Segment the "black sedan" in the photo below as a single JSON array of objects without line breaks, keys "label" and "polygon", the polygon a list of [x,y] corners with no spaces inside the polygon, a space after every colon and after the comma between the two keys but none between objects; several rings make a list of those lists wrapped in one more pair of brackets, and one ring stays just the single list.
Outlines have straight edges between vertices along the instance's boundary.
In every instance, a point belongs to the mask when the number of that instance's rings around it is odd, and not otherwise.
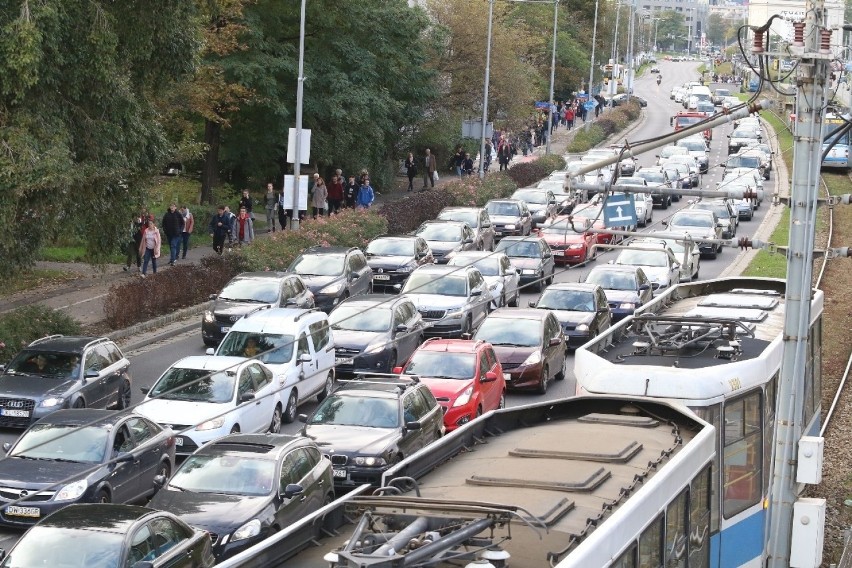
[{"label": "black sedan", "polygon": [[413,270],[421,265],[434,263],[434,257],[428,244],[423,238],[414,236],[382,236],[374,239],[368,243],[365,252],[368,264],[372,271],[372,291],[377,292],[395,293],[400,291]]},{"label": "black sedan", "polygon": [[366,295],[346,300],[330,313],[329,320],[333,331],[335,344],[336,368],[338,375],[361,371],[390,373],[394,367],[409,359],[423,340],[425,325],[416,307],[407,296]]},{"label": "black sedan", "polygon": [[206,532],[189,526],[171,514],[142,507],[127,505],[86,504],[70,506],[52,515],[27,531],[10,552],[0,551],[0,568],[26,568],[40,566],[59,568],[205,568],[213,566],[215,562],[211,549],[211,540]]},{"label": "black sedan", "polygon": [[359,249],[336,246],[315,246],[307,249],[290,265],[289,271],[299,274],[314,295],[316,307],[327,313],[343,300],[348,297],[370,292],[372,277],[372,271],[368,265],[366,257]]},{"label": "black sedan", "polygon": [[521,284],[525,287],[531,285],[540,291],[553,281],[555,270],[555,260],[549,245],[543,238],[531,237],[506,237],[498,244],[496,251],[505,253],[509,258],[512,264],[519,272]]},{"label": "black sedan", "polygon": [[56,411],[27,429],[14,445],[3,444],[8,456],[0,462],[0,526],[29,527],[51,513],[75,503],[130,503],[144,500],[156,492],[155,476],[168,477],[174,468],[175,438],[172,432],[139,415],[90,409]]},{"label": "black sedan", "polygon": [[577,348],[607,329],[611,326],[611,318],[608,301],[603,289],[598,285],[583,283],[558,283],[548,287],[537,302],[530,302],[530,307],[549,310],[555,315],[561,326],[569,348]]},{"label": "black sedan", "polygon": [[636,308],[651,300],[653,296],[652,284],[641,267],[628,265],[605,265],[594,268],[585,279],[586,283],[595,284],[603,288],[609,304],[612,321],[618,321],[632,315]]},{"label": "black sedan", "polygon": [[457,221],[449,221],[431,220],[423,223],[416,231],[416,235],[426,240],[432,251],[435,261],[440,264],[446,264],[458,251],[476,250],[477,246],[474,232],[466,223]]},{"label": "black sedan", "polygon": [[[272,434],[233,434],[220,439],[199,449],[185,461],[169,483],[151,500],[150,507],[171,512],[191,525],[205,530],[211,535],[214,556],[220,561],[238,553],[307,516],[333,500],[331,462],[321,454],[316,444],[306,438]],[[281,557],[256,558],[257,565],[280,565]]]}]

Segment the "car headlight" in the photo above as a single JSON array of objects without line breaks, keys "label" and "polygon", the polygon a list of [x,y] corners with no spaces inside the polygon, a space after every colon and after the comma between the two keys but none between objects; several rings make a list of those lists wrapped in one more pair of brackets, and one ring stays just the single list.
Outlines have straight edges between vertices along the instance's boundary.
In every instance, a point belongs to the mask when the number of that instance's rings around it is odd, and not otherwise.
[{"label": "car headlight", "polygon": [[209,420],[202,423],[195,428],[198,431],[214,430],[222,427],[225,421],[225,417],[220,417],[213,419]]},{"label": "car headlight", "polygon": [[47,408],[59,406],[63,405],[65,401],[65,397],[50,397],[43,400],[39,403],[39,406]]},{"label": "car headlight", "polygon": [[324,287],[318,293],[323,294],[334,295],[338,293],[342,290],[344,286],[344,282],[341,280]]},{"label": "car headlight", "polygon": [[411,272],[418,266],[415,264],[409,264],[402,266],[397,269],[398,272],[407,273]]},{"label": "car headlight", "polygon": [[234,532],[230,542],[242,540],[256,536],[260,534],[261,526],[261,521],[257,519],[253,519],[246,523]]},{"label": "car headlight", "polygon": [[583,248],[583,244],[579,243],[576,243],[568,245],[568,249],[573,250],[578,250],[582,248]]},{"label": "car headlight", "polygon": [[532,275],[536,274],[536,271],[533,269],[522,269],[521,273],[524,275]]},{"label": "car headlight", "polygon": [[580,324],[576,326],[575,330],[577,331],[584,332],[588,332],[590,327],[586,324]]},{"label": "car headlight", "polygon": [[516,227],[516,225],[514,224],[507,224],[506,226],[505,224],[505,229],[510,230],[514,230]]},{"label": "car headlight", "polygon": [[86,480],[80,480],[64,486],[57,492],[54,498],[55,501],[61,501],[74,500],[80,498],[84,493],[88,487],[88,484]]},{"label": "car headlight", "polygon": [[619,309],[629,310],[633,310],[637,307],[635,303],[628,303],[627,302],[619,304]]},{"label": "car headlight", "polygon": [[385,348],[387,344],[385,343],[378,343],[367,347],[363,352],[364,354],[373,353],[379,352]]},{"label": "car headlight", "polygon": [[387,465],[387,461],[383,457],[365,456],[359,456],[354,458],[354,464],[358,466],[375,467],[383,467]]},{"label": "car headlight", "polygon": [[529,355],[527,359],[522,363],[522,366],[526,366],[535,364],[541,361],[541,351],[535,351]]},{"label": "car headlight", "polygon": [[443,319],[460,319],[465,311],[462,309],[457,309],[455,310],[451,310],[447,311]]},{"label": "car headlight", "polygon": [[457,398],[453,404],[453,408],[466,405],[470,400],[473,393],[473,386],[471,385],[466,388]]},{"label": "car headlight", "polygon": [[204,314],[204,321],[207,323],[213,323],[215,320],[214,315],[212,311],[207,310]]}]

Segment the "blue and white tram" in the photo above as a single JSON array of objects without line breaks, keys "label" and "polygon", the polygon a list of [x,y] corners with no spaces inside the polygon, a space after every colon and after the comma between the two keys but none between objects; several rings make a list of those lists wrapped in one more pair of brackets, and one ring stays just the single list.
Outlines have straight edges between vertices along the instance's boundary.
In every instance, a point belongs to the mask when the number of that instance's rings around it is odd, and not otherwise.
[{"label": "blue and white tram", "polygon": [[[677,285],[638,310],[634,316],[620,323],[576,351],[574,368],[578,395],[628,395],[679,402],[716,427],[717,449],[713,465],[710,567],[761,566],[763,562],[771,467],[777,387],[782,359],[785,281],[756,278],[727,278]],[[818,435],[820,423],[822,291],[812,291],[808,355],[804,383],[803,435]]]}]

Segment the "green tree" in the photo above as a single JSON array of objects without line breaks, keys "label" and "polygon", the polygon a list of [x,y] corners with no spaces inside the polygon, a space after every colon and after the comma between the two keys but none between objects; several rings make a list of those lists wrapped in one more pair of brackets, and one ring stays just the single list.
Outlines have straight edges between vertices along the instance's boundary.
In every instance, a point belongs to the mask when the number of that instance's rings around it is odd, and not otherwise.
[{"label": "green tree", "polygon": [[726,38],[726,33],[728,26],[728,21],[727,23],[720,13],[711,13],[708,18],[707,23],[707,37],[710,42],[715,45],[724,45]]},{"label": "green tree", "polygon": [[49,238],[60,234],[85,240],[91,261],[100,263],[127,239],[126,228],[129,209],[139,204],[141,192],[138,182],[160,164],[169,148],[155,102],[159,95],[191,71],[200,44],[194,3],[176,0],[150,0],[146,2],[93,2],[89,0],[0,0],[0,159],[0,222],[8,231],[0,243],[0,274],[6,275],[32,263],[35,251]]},{"label": "green tree", "polygon": [[660,13],[657,28],[658,43],[662,49],[667,49],[680,50],[686,47],[688,43],[687,32],[684,15],[673,10],[668,10]]}]

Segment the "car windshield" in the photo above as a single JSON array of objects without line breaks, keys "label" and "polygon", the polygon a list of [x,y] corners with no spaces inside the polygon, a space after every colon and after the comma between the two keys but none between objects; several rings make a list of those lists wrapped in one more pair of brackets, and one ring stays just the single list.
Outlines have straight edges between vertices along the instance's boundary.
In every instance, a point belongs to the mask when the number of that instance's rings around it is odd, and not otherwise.
[{"label": "car windshield", "polygon": [[479,214],[479,210],[465,210],[462,209],[458,210],[450,210],[441,212],[438,217],[439,220],[445,220],[458,221],[466,223],[471,227],[474,228],[478,227]]},{"label": "car windshield", "polygon": [[35,526],[29,530],[0,565],[3,568],[31,568],[37,566],[46,566],[68,568],[118,568],[121,564],[125,534],[117,532],[45,526]]},{"label": "car windshield", "polygon": [[611,271],[602,270],[598,271],[592,271],[587,278],[585,282],[596,284],[607,290],[615,290],[634,291],[638,289],[636,282],[635,276],[631,273],[619,271]]},{"label": "car windshield", "polygon": [[80,372],[80,356],[74,353],[68,353],[30,350],[23,350],[16,355],[6,367],[4,374],[26,374],[65,380],[79,378]]},{"label": "car windshield", "polygon": [[237,374],[233,371],[223,371],[215,372],[207,370],[172,367],[162,376],[148,393],[151,398],[222,404],[230,402],[233,398]]},{"label": "car windshield", "polygon": [[598,220],[596,219],[602,219],[603,217],[600,207],[592,206],[587,206],[577,210],[572,213],[573,217]]},{"label": "car windshield", "polygon": [[308,425],[329,425],[356,426],[376,428],[397,428],[400,424],[398,399],[382,398],[367,396],[356,396],[343,393],[329,396],[320,405],[309,420]]},{"label": "car windshield", "polygon": [[304,276],[339,276],[344,272],[345,255],[341,254],[308,254],[300,256],[290,267],[290,270]]},{"label": "car windshield", "polygon": [[418,350],[414,354],[405,369],[405,373],[425,377],[455,379],[470,379],[476,375],[475,366],[476,359],[474,353],[459,353]]},{"label": "car windshield", "polygon": [[712,204],[708,203],[704,204],[700,203],[696,203],[694,206],[695,209],[700,210],[706,210],[715,212],[716,216],[720,218],[726,218],[732,216],[728,208],[725,204]]},{"label": "car windshield", "polygon": [[754,128],[748,127],[743,128],[738,128],[733,131],[730,138],[757,138],[757,134]]},{"label": "car windshield", "polygon": [[466,278],[458,276],[446,276],[442,274],[417,273],[413,273],[406,282],[401,292],[403,294],[435,294],[447,296],[452,296],[463,297],[467,296]]},{"label": "car windshield", "polygon": [[169,482],[169,486],[179,490],[197,493],[212,493],[230,495],[262,496],[267,495],[277,488],[274,482],[276,470],[276,462],[272,460],[250,458],[240,454],[224,452],[212,455],[204,453],[191,456],[183,463]]},{"label": "car windshield", "polygon": [[734,156],[729,159],[727,166],[730,168],[734,167],[755,168],[759,168],[761,163],[759,157],[755,156]]},{"label": "car windshield", "polygon": [[218,298],[222,300],[259,303],[276,303],[279,297],[280,281],[266,278],[236,278],[227,284],[223,290],[219,293]]},{"label": "car windshield", "polygon": [[691,152],[703,152],[707,149],[705,143],[701,141],[696,140],[694,141],[680,141],[678,144],[679,146],[687,148]]},{"label": "car windshield", "polygon": [[588,291],[570,290],[562,290],[547,288],[537,303],[537,307],[551,309],[572,311],[591,312],[595,311],[594,293]]},{"label": "car windshield", "polygon": [[104,459],[110,430],[103,426],[86,426],[46,423],[36,423],[26,432],[11,451],[8,456],[27,459],[64,461],[88,463],[102,463]]},{"label": "car windshield", "polygon": [[368,255],[397,256],[415,256],[415,242],[411,239],[378,239],[369,243],[365,252]]},{"label": "car windshield", "polygon": [[616,264],[629,265],[635,265],[657,267],[667,267],[669,259],[665,251],[656,251],[638,250],[624,249],[619,255],[616,260]]},{"label": "car windshield", "polygon": [[477,268],[483,276],[496,276],[500,275],[500,264],[499,257],[495,256],[490,256],[475,258],[460,256],[456,256],[447,264],[451,266],[473,266]]},{"label": "car windshield", "polygon": [[707,215],[691,214],[688,212],[679,212],[673,216],[670,221],[670,225],[692,227],[707,228],[713,225],[712,220]]},{"label": "car windshield", "polygon": [[698,123],[706,119],[703,117],[676,117],[675,122],[676,126],[680,128],[684,128]]},{"label": "car windshield", "polygon": [[392,314],[390,309],[382,308],[369,308],[343,305],[338,307],[329,314],[329,319],[332,329],[341,330],[348,330],[366,332],[378,332],[390,330]]},{"label": "car windshield", "polygon": [[512,346],[533,347],[542,345],[542,322],[537,319],[524,319],[512,317],[501,318],[497,317],[490,317],[485,319],[476,333],[474,339],[486,341],[495,346]]},{"label": "car windshield", "polygon": [[549,202],[547,193],[545,192],[528,190],[519,190],[514,193],[512,198],[522,200],[529,204],[536,204],[543,205]]},{"label": "car windshield", "polygon": [[437,224],[433,223],[421,226],[417,233],[417,235],[429,241],[450,242],[456,242],[461,241],[462,235],[459,226],[451,224]]},{"label": "car windshield", "polygon": [[284,364],[292,360],[294,336],[286,334],[272,334],[268,333],[262,334],[234,330],[227,334],[217,351],[218,356],[257,357],[260,361],[270,364]]},{"label": "car windshield", "polygon": [[665,176],[662,172],[656,171],[639,171],[636,175],[643,178],[648,182],[662,184],[665,182]]},{"label": "car windshield", "polygon": [[537,241],[519,241],[503,239],[498,244],[495,250],[506,253],[510,257],[538,258],[542,255]]},{"label": "car windshield", "polygon": [[487,212],[492,215],[509,216],[519,216],[520,214],[519,206],[515,203],[503,202],[489,202],[487,205]]}]

